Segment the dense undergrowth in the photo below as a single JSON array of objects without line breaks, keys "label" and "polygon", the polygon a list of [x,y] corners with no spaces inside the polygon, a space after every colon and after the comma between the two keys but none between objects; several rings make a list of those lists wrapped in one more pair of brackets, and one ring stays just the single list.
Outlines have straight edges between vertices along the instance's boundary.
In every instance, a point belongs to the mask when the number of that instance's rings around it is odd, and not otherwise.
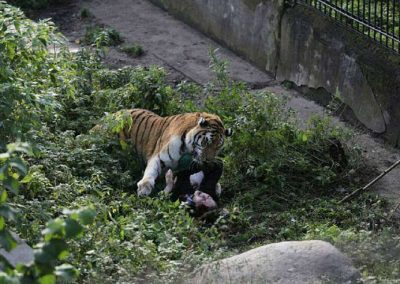
[{"label": "dense undergrowth", "polygon": [[[76,54],[70,53],[50,22],[32,23],[18,10],[0,1],[0,147],[5,153],[7,144],[20,140],[29,142],[33,149],[32,155],[21,154],[29,171],[22,175],[12,163],[6,172],[13,175],[21,188],[18,194],[13,194],[0,174],[0,189],[9,193],[7,202],[19,211],[18,218],[7,223],[32,245],[42,241],[42,231],[51,220],[62,215],[65,209],[94,208],[96,215],[93,223],[83,222],[89,227],[74,234],[80,238],[68,240],[68,255],[58,256],[56,263],[69,262],[79,270],[78,282],[152,281],[157,282],[174,281],[193,266],[262,244],[276,241],[323,238],[347,250],[365,276],[376,275],[380,281],[399,279],[398,260],[385,265],[380,264],[391,255],[381,250],[386,244],[385,237],[392,241],[392,252],[400,249],[398,239],[394,239],[395,230],[387,215],[384,202],[375,196],[363,195],[350,203],[338,204],[343,195],[358,186],[357,182],[365,171],[356,146],[341,147],[351,135],[332,125],[325,119],[314,118],[306,130],[299,129],[292,113],[284,107],[284,101],[270,93],[251,94],[244,84],[230,81],[226,73],[226,62],[219,60],[215,53],[211,53],[211,67],[215,74],[215,80],[203,88],[186,82],[173,86],[167,85],[165,71],[158,67],[129,67],[111,71],[101,64],[102,50],[84,48]],[[215,113],[221,116],[226,125],[234,129],[234,136],[226,142],[222,155],[226,167],[222,181],[223,188],[222,203],[229,213],[210,222],[190,217],[184,208],[162,195],[152,198],[137,198],[135,185],[141,176],[141,170],[129,146],[119,141],[113,132],[121,127],[121,120],[111,114],[121,109],[134,107],[150,109],[161,115],[200,110]],[[94,133],[89,130],[99,122],[113,131],[106,133]],[[57,54],[49,52],[54,43],[61,49]],[[64,238],[66,233],[62,231],[56,238]],[[369,256],[380,257],[378,261]]]}]

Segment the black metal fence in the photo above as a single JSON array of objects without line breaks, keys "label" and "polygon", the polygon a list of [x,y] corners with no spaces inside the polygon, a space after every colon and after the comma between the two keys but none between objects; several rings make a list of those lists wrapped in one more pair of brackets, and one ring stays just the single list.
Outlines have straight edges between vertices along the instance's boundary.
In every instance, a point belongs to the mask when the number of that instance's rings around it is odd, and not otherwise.
[{"label": "black metal fence", "polygon": [[373,39],[382,45],[392,50],[397,53],[400,53],[400,0],[294,0],[299,4],[310,6],[335,19],[342,24],[355,30]]}]

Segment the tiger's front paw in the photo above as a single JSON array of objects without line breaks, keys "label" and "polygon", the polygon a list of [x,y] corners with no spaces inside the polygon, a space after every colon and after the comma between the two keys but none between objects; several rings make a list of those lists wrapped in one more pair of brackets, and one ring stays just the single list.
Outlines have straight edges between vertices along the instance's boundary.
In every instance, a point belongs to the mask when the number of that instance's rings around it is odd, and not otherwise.
[{"label": "tiger's front paw", "polygon": [[175,182],[173,181],[177,178],[174,179],[174,177],[173,173],[171,169],[169,169],[166,174],[165,177],[166,186],[165,187],[164,192],[168,194],[172,191]]},{"label": "tiger's front paw", "polygon": [[137,184],[137,190],[138,196],[147,196],[151,193],[154,186],[154,182],[149,181],[151,180],[145,179],[141,179]]}]

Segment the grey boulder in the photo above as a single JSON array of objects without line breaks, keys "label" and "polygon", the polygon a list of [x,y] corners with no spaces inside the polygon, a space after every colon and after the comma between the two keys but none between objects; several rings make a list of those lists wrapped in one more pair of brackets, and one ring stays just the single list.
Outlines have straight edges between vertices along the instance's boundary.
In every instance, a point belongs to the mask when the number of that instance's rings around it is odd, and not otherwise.
[{"label": "grey boulder", "polygon": [[183,282],[186,283],[256,283],[357,283],[361,277],[359,273],[352,265],[349,259],[345,256],[337,249],[329,243],[322,241],[314,240],[312,241],[297,241],[283,242],[266,245],[229,258],[223,259],[201,267]]}]

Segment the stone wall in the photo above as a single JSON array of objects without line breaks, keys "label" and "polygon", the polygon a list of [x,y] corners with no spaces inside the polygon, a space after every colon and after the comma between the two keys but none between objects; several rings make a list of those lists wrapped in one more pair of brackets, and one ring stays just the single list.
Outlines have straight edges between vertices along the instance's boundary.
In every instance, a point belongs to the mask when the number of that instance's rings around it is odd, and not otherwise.
[{"label": "stone wall", "polygon": [[349,106],[358,120],[371,131],[383,135],[392,145],[398,145],[400,130],[400,58],[381,48],[367,38],[354,32],[349,31],[335,23],[330,19],[309,8],[298,5],[294,7],[284,7],[283,0],[228,0],[224,1],[202,0],[151,0],[177,17],[200,30],[249,60],[275,77],[278,81],[290,81],[306,89],[323,89],[332,94],[339,94],[345,104]]},{"label": "stone wall", "polygon": [[274,0],[268,1],[252,0],[248,1],[238,0],[226,0],[222,1],[208,0],[149,0],[153,3],[160,6],[178,18],[179,18],[203,32],[217,41],[222,43],[237,53],[244,56],[261,68],[270,73],[274,74],[276,70],[278,57],[278,49],[279,29],[281,14],[283,11],[283,0]]}]

